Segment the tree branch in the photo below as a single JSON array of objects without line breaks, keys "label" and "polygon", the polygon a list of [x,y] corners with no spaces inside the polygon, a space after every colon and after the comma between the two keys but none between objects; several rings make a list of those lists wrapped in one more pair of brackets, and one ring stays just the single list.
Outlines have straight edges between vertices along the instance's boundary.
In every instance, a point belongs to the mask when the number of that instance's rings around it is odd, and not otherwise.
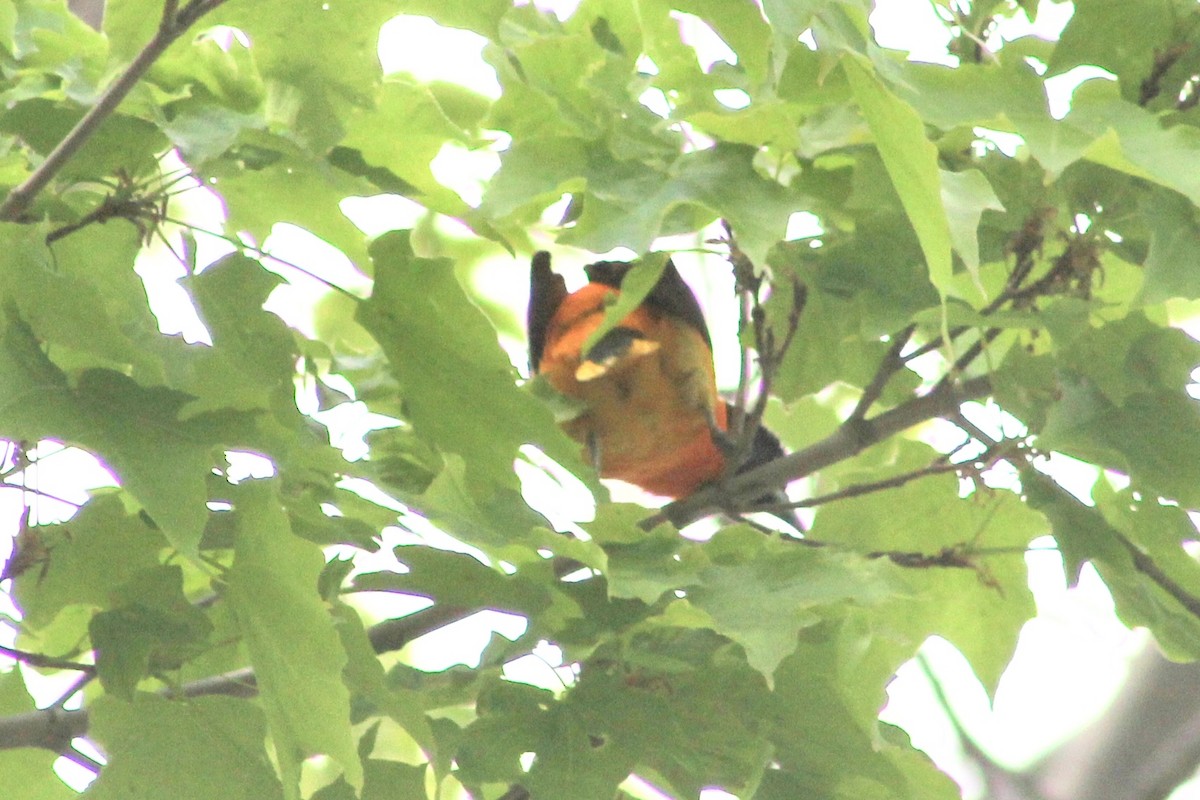
[{"label": "tree branch", "polygon": [[864,391],[849,418],[851,420],[862,420],[875,402],[882,394],[892,376],[906,365],[907,360],[901,357],[901,352],[908,343],[916,328],[914,323],[897,333],[871,381]]},{"label": "tree branch", "polygon": [[89,675],[94,673],[95,665],[76,662],[69,659],[60,658],[29,652],[6,646],[0,645],[0,654],[19,662],[27,664],[34,667],[63,670],[78,671]]},{"label": "tree branch", "polygon": [[[64,753],[74,738],[86,735],[90,723],[87,709],[68,711],[52,707],[0,719],[0,750],[34,747]],[[398,650],[413,640],[432,631],[476,613],[479,609],[436,605],[405,617],[384,621],[368,629],[368,637],[376,653]],[[253,669],[246,668],[201,679],[185,685],[179,689],[164,691],[167,696],[192,697],[219,695],[238,697],[253,697],[258,693]]]},{"label": "tree branch", "polygon": [[752,510],[771,512],[791,509],[810,508],[833,502],[900,487],[921,478],[948,473],[956,473],[960,471],[973,468],[972,463],[952,463],[942,460],[929,465],[877,481],[849,485],[837,491],[786,503],[757,506]]},{"label": "tree branch", "polygon": [[868,420],[849,421],[828,437],[812,445],[717,484],[711,485],[668,505],[639,523],[642,530],[649,530],[666,521],[680,527],[698,519],[731,508],[744,507],[771,491],[826,467],[852,457],[867,448],[917,424],[954,413],[963,402],[985,396],[992,390],[987,377],[978,377],[959,384],[947,384]]},{"label": "tree branch", "polygon": [[0,221],[15,221],[20,219],[36,197],[95,133],[101,125],[114,111],[159,57],[199,18],[221,5],[226,0],[191,0],[182,9],[178,9],[178,0],[165,0],[161,21],[155,34],[124,71],[108,88],[97,101],[24,182],[10,191],[0,207]]}]

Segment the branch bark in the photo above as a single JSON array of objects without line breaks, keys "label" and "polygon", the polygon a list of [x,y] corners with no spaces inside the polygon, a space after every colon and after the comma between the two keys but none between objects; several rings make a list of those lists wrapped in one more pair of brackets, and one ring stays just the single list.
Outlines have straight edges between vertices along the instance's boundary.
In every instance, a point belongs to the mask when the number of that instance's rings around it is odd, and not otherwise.
[{"label": "branch bark", "polygon": [[103,123],[114,111],[159,57],[201,17],[221,5],[226,0],[191,0],[182,9],[178,9],[178,0],[165,0],[161,22],[155,34],[120,76],[110,85],[97,102],[79,121],[23,183],[11,190],[0,206],[0,221],[16,221],[22,218],[32,202],[95,133]]},{"label": "branch bark", "polygon": [[[87,709],[66,711],[55,706],[0,719],[0,750],[23,748],[39,748],[61,753],[70,748],[73,739],[87,734],[90,719]],[[479,609],[444,606],[434,606],[408,616],[382,622],[368,629],[368,637],[376,653],[398,650],[420,636],[476,613]],[[254,697],[258,692],[253,669],[247,668],[201,679],[185,685],[177,691],[163,694],[187,697],[218,695],[238,697]]]},{"label": "branch bark", "polygon": [[744,507],[768,492],[853,456],[867,448],[917,424],[954,413],[963,402],[985,396],[992,390],[987,377],[978,377],[959,384],[943,384],[924,396],[916,398],[868,420],[850,420],[828,437],[804,449],[775,460],[716,485],[710,486],[666,506],[640,523],[642,529],[649,530],[666,521],[680,527],[698,519],[731,508]]}]

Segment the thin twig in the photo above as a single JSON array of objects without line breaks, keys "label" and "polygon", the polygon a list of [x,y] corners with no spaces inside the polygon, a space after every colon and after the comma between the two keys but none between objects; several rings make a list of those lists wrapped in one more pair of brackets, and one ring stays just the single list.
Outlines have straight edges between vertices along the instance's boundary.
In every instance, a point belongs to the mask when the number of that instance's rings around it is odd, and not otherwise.
[{"label": "thin twig", "polygon": [[972,439],[968,437],[964,442],[924,467],[919,468],[876,481],[854,484],[833,492],[792,502],[766,504],[754,507],[749,511],[776,513],[790,509],[809,508],[868,494],[898,488],[919,479],[949,473],[962,473],[960,477],[978,478],[979,474],[1007,456],[1015,443],[1010,441],[996,442],[986,451],[973,458],[957,462],[950,461],[956,453],[971,443]]},{"label": "thin twig", "polygon": [[983,353],[985,349],[1003,330],[997,328],[990,328],[982,332],[979,339],[974,342],[958,357],[947,371],[939,380],[937,386],[944,386],[961,376],[972,363]]},{"label": "thin twig", "polygon": [[1200,618],[1200,598],[1192,594],[1185,589],[1165,572],[1145,553],[1123,534],[1118,531],[1115,536],[1129,554],[1133,562],[1135,569],[1145,575],[1195,617]]},{"label": "thin twig", "polygon": [[23,183],[12,190],[0,205],[0,221],[16,221],[21,219],[33,201],[96,132],[162,54],[199,18],[221,5],[225,0],[192,0],[179,10],[177,0],[165,0],[162,17],[154,35],[119,77],[108,88],[72,129]]},{"label": "thin twig", "polygon": [[946,546],[936,552],[879,550],[860,553],[843,544],[810,538],[783,537],[781,541],[803,546],[847,552],[857,553],[863,558],[873,560],[885,559],[900,567],[911,569],[931,569],[936,568],[969,569],[982,574],[980,566],[974,562],[977,557],[985,555],[1016,554],[1029,551],[1022,548],[1010,548],[978,550],[965,543]]},{"label": "thin twig", "polygon": [[907,359],[901,358],[901,353],[909,341],[916,328],[915,324],[907,327],[895,335],[890,347],[878,367],[875,374],[863,393],[847,421],[864,419],[866,414],[881,395],[892,376],[905,366]]},{"label": "thin twig", "polygon": [[967,434],[969,437],[978,441],[986,447],[992,448],[998,445],[1000,441],[991,436],[966,417],[961,411],[954,415],[949,420]]},{"label": "thin twig", "polygon": [[[168,216],[163,216],[162,221],[180,226],[194,233],[198,233],[214,237],[222,240],[241,250],[245,250],[255,253],[258,257],[272,260],[291,268],[352,300],[363,300],[358,295],[322,277],[299,265],[275,255],[257,246],[248,244],[228,235],[213,231],[179,219]],[[186,267],[188,266],[181,257],[176,254],[176,258]]]},{"label": "thin twig", "polygon": [[87,755],[83,753],[77,748],[72,746],[60,752],[60,755],[78,766],[90,772],[94,775],[98,775],[102,769],[104,765]]},{"label": "thin twig", "polygon": [[961,383],[943,386],[854,426],[843,426],[821,441],[724,481],[719,485],[709,486],[666,506],[639,522],[639,528],[649,530],[667,521],[679,527],[708,515],[721,512],[728,503],[749,505],[758,497],[828,466],[850,458],[869,447],[917,424],[955,413],[963,402],[985,396],[992,390],[989,379],[981,376]]},{"label": "thin twig", "polygon": [[[1136,570],[1146,576],[1153,583],[1174,599],[1186,610],[1195,617],[1200,618],[1200,597],[1190,592],[1158,566],[1150,556],[1122,532],[1110,527],[1111,533],[1128,553]],[[1054,480],[1042,475],[1044,485],[1052,489],[1062,500],[1079,508],[1083,503]]]},{"label": "thin twig", "polygon": [[[738,245],[733,230],[727,221],[721,220],[726,235],[722,242],[728,249],[728,258],[733,268],[736,292],[739,298],[739,341],[741,345],[741,369],[736,401],[728,427],[726,479],[735,474],[752,454],[754,442],[763,418],[776,373],[795,337],[806,298],[804,287],[798,282],[793,283],[792,307],[789,313],[787,330],[781,343],[777,344],[773,329],[768,325],[762,299],[763,277],[758,274],[753,263]],[[751,350],[745,343],[747,331],[753,335],[754,345],[753,351],[757,361],[759,385],[752,405],[749,399],[753,373],[751,365]]]},{"label": "thin twig", "polygon": [[[89,725],[89,712],[85,709],[69,711],[53,706],[46,709],[0,718],[0,750],[35,747],[62,753],[74,738],[86,735]],[[405,617],[385,621],[368,629],[368,636],[376,653],[398,650],[412,640],[432,631],[469,616],[479,610],[435,606]],[[165,690],[164,695],[194,697],[213,695],[252,697],[258,693],[253,671],[248,668],[198,680],[178,688]]]},{"label": "thin twig", "polygon": [[817,496],[787,503],[776,503],[752,508],[751,511],[776,512],[790,509],[811,508],[842,500],[900,487],[921,478],[950,473],[955,473],[965,468],[964,464],[940,461],[921,468],[876,481],[850,485],[840,490]]},{"label": "thin twig", "polygon": [[39,488],[35,488],[25,485],[4,482],[0,484],[0,491],[7,488],[22,491],[22,493],[44,498],[65,504],[73,507],[77,509],[82,507],[82,503],[67,499],[60,496]]},{"label": "thin twig", "polygon": [[721,220],[725,235],[723,243],[728,246],[728,258],[733,268],[735,291],[739,305],[738,337],[740,356],[739,381],[731,418],[728,422],[729,434],[739,443],[744,435],[746,410],[749,402],[750,387],[753,377],[751,349],[746,343],[754,306],[757,302],[758,288],[755,278],[753,265],[736,244],[731,227],[727,221]]},{"label": "thin twig", "polygon": [[72,683],[49,707],[61,709],[65,707],[66,703],[96,677],[94,672],[80,675]]},{"label": "thin twig", "polygon": [[77,662],[67,659],[53,657],[21,650],[16,648],[0,645],[0,654],[19,662],[27,664],[34,667],[78,671],[87,674],[93,674],[95,670],[95,665]]}]

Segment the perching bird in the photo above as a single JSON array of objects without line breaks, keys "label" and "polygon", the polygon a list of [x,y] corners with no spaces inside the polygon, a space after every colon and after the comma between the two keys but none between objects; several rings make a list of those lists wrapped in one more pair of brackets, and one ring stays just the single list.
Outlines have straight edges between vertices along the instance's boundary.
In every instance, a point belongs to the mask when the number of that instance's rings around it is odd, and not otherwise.
[{"label": "perching bird", "polygon": [[[559,393],[582,402],[582,413],[563,424],[568,434],[585,445],[585,453],[603,477],[620,479],[654,494],[678,499],[721,477],[726,468],[728,448],[718,441],[727,429],[727,406],[717,393],[710,336],[698,301],[670,261],[643,303],[583,354],[586,341],[601,324],[610,301],[608,295],[619,292],[622,281],[632,265],[620,262],[597,262],[586,267],[589,284],[569,294],[562,278],[551,271],[549,253],[537,252],[532,259],[528,328],[531,371],[544,376]],[[782,455],[781,447],[773,435],[760,429],[743,470]]]}]

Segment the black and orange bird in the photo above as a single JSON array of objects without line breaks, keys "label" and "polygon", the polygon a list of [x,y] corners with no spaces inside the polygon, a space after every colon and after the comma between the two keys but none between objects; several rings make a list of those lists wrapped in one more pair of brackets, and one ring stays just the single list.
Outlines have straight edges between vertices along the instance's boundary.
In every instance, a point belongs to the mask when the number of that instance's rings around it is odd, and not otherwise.
[{"label": "black and orange bird", "polygon": [[[531,372],[543,376],[560,393],[581,402],[581,413],[563,424],[568,435],[585,445],[585,457],[597,466],[600,476],[625,481],[657,495],[673,498],[686,497],[702,485],[719,479],[726,470],[728,448],[719,441],[727,429],[728,405],[718,396],[711,339],[697,299],[670,260],[644,302],[584,352],[588,339],[600,326],[607,310],[632,264],[604,261],[585,267],[589,284],[570,294],[562,277],[551,270],[549,253],[537,252],[532,259],[530,299],[527,318]],[[783,454],[776,439],[765,431],[756,438],[747,464],[759,464]]]}]

